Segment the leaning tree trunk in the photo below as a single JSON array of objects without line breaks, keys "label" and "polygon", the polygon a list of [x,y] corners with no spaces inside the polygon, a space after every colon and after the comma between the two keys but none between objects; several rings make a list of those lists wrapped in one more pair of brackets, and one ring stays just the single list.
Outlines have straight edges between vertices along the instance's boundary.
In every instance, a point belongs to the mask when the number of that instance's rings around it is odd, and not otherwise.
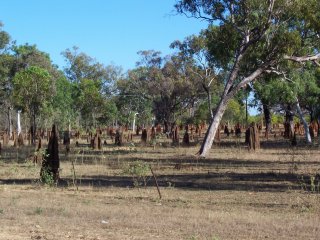
[{"label": "leaning tree trunk", "polygon": [[236,83],[236,79],[238,78],[238,74],[240,70],[240,63],[248,47],[254,43],[254,41],[248,41],[249,35],[246,34],[242,40],[243,42],[237,53],[233,67],[233,68],[227,81],[225,86],[224,91],[218,106],[215,112],[211,123],[210,124],[209,128],[206,133],[204,140],[200,149],[199,154],[201,157],[205,157],[211,148],[216,132],[218,128],[223,115],[227,107],[229,100],[237,93],[247,85],[255,80],[269,67],[276,63],[276,60],[271,60],[264,63],[254,71],[246,77],[242,78],[240,82]]},{"label": "leaning tree trunk", "polygon": [[307,123],[304,117],[299,104],[299,103],[298,99],[296,102],[296,106],[297,112],[303,124],[305,132],[305,139],[308,144],[312,143],[311,137],[308,124]]},{"label": "leaning tree trunk", "polygon": [[207,131],[201,147],[199,153],[201,157],[205,157],[211,148],[214,140],[215,135],[218,129],[222,118],[225,111],[227,107],[228,101],[229,103],[229,98],[226,98],[221,100],[216,110],[213,118],[209,128]]},{"label": "leaning tree trunk", "polygon": [[210,117],[210,121],[212,121],[213,117],[212,106],[211,108],[211,103],[212,99],[211,101],[212,97],[211,99],[211,94],[208,90],[207,96],[208,94],[207,99],[208,97],[208,105]]}]

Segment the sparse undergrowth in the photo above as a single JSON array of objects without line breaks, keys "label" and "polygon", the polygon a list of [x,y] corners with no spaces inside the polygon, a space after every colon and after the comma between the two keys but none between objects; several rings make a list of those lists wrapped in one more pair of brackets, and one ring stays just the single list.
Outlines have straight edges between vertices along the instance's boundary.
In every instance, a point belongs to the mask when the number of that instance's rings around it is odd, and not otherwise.
[{"label": "sparse undergrowth", "polygon": [[[72,149],[68,157],[61,156],[61,179],[57,187],[49,188],[39,185],[40,166],[29,161],[12,162],[0,160],[0,223],[2,227],[0,239],[153,239],[194,239],[198,240],[235,239],[316,239],[320,232],[318,224],[320,220],[319,168],[320,158],[320,149],[263,149],[256,153],[248,152],[240,146],[234,148],[216,147],[208,159],[197,159],[194,155],[196,148],[172,147],[135,147],[135,151],[123,151],[117,147],[116,153],[112,153],[112,146],[108,146],[99,151]],[[157,177],[163,197],[159,201],[153,181],[149,181],[151,165]],[[75,192],[72,183],[75,172],[79,190]],[[44,181],[50,185],[50,177]]]}]

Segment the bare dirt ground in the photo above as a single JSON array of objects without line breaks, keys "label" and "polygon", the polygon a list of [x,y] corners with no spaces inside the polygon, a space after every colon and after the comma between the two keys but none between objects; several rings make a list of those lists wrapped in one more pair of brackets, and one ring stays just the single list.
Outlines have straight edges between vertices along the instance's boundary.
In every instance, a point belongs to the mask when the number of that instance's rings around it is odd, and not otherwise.
[{"label": "bare dirt ground", "polygon": [[[84,146],[77,148],[73,146],[68,158],[61,149],[61,179],[57,187],[51,187],[38,182],[40,167],[25,159],[34,152],[32,148],[25,147],[17,150],[11,147],[4,148],[0,161],[0,239],[160,239],[182,239],[191,240],[206,239],[210,240],[227,239],[320,239],[320,185],[319,181],[320,165],[320,150],[318,146],[292,148],[285,142],[270,142],[262,143],[263,149],[256,152],[248,152],[244,146],[236,142],[224,141],[218,146],[214,146],[209,157],[205,159],[199,159],[194,155],[199,147],[139,147],[131,146],[121,147],[107,146],[100,150],[93,151]],[[151,172],[147,172],[145,188],[141,179],[127,174],[125,169],[137,160],[150,165],[157,177],[162,196],[160,200]],[[133,187],[134,180],[138,181],[143,186]],[[74,172],[71,162],[74,161]]]}]

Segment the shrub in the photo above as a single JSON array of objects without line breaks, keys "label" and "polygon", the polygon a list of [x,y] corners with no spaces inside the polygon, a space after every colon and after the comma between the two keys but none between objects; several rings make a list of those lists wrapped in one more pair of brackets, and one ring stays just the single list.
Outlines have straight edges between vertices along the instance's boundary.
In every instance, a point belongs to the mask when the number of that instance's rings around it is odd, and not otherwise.
[{"label": "shrub", "polygon": [[125,167],[123,173],[131,176],[133,180],[133,185],[136,187],[138,187],[142,185],[142,183],[145,187],[147,184],[147,177],[150,170],[150,168],[148,164],[142,161],[135,161],[135,162]]}]

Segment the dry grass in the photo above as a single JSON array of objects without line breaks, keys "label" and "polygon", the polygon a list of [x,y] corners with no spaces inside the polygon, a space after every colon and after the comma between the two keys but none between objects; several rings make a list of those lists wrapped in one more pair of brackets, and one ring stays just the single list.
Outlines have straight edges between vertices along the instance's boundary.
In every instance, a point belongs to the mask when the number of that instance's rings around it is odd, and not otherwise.
[{"label": "dry grass", "polygon": [[[320,232],[320,196],[317,188],[320,158],[320,150],[314,147],[293,150],[285,147],[277,148],[266,148],[256,153],[251,153],[242,147],[214,147],[208,159],[197,159],[195,155],[197,147],[183,148],[143,147],[130,147],[116,148],[108,146],[101,151],[92,151],[85,148],[73,148],[69,157],[61,156],[62,180],[58,187],[50,187],[42,185],[37,182],[39,167],[23,160],[33,149],[20,149],[19,157],[13,158],[15,150],[5,148],[0,165],[0,222],[1,226],[0,239],[187,239],[206,239],[210,240],[225,239],[318,239]],[[158,178],[162,195],[161,201],[149,172],[147,188],[132,188],[132,178],[123,174],[124,167],[136,160],[145,161],[152,166]],[[78,191],[73,185],[71,158],[75,161]],[[310,180],[313,175],[315,179],[313,188]]]}]

